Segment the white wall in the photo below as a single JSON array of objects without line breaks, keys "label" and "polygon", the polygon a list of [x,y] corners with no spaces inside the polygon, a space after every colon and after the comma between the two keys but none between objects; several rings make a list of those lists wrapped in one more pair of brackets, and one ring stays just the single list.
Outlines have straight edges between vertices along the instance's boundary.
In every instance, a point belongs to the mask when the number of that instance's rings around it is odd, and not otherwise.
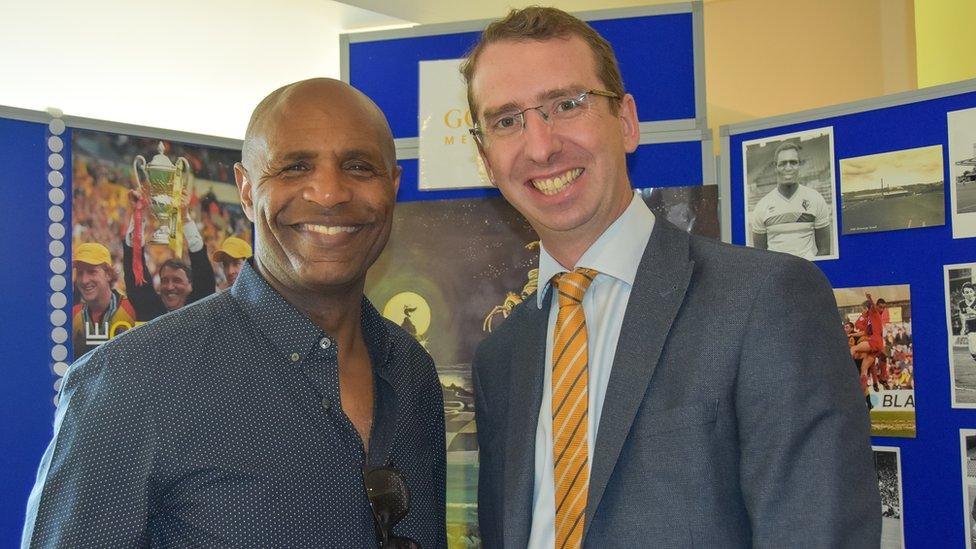
[{"label": "white wall", "polygon": [[330,0],[280,0],[259,2],[254,0],[170,0],[163,2],[130,2],[119,0],[0,0],[0,105],[37,110],[55,106],[66,114],[241,139],[251,110],[262,97],[283,84],[314,76],[339,77],[338,33],[351,29],[398,24],[405,22]]}]

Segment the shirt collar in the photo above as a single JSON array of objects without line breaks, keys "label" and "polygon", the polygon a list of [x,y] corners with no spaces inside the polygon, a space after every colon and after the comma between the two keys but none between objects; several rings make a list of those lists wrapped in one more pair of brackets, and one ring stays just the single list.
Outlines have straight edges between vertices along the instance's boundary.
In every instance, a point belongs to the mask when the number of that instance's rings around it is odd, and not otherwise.
[{"label": "shirt collar", "polygon": [[[298,352],[302,360],[327,334],[312,322],[310,318],[291,304],[266,281],[252,265],[252,260],[248,260],[244,264],[230,292],[251,323],[285,356]],[[375,368],[386,366],[388,362],[390,342],[387,323],[364,295],[362,301],[362,320],[363,336]]]},{"label": "shirt collar", "polygon": [[[655,217],[636,191],[631,202],[625,210],[584,253],[575,266],[595,269],[601,274],[615,278],[629,285],[633,284],[639,264],[650,237],[655,221]],[[537,304],[541,308],[552,278],[556,275],[567,270],[547,252],[544,244],[540,244]]]}]

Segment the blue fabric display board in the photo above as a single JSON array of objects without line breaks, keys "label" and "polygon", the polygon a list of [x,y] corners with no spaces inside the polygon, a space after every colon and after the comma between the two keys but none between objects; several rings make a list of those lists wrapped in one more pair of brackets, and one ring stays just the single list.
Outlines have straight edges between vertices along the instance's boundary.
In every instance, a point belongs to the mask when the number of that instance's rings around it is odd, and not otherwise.
[{"label": "blue fabric display board", "polygon": [[0,461],[0,545],[15,546],[20,538],[25,506],[41,455],[52,433],[54,377],[50,372],[51,326],[49,315],[50,278],[48,236],[50,200],[47,193],[51,187],[45,183],[48,170],[48,130],[44,113],[17,113],[18,119],[5,118],[11,113],[0,109],[0,191],[7,205],[0,219],[0,250],[7,263],[2,280],[5,288],[2,299],[3,326],[0,330],[0,349],[4,373],[0,391],[0,437],[3,442]]},{"label": "blue fabric display board", "polygon": [[[642,134],[641,145],[630,160],[632,181],[635,187],[680,186],[714,182],[711,148],[701,146],[707,134],[705,121],[702,6],[699,1],[678,4],[626,9],[587,12],[576,14],[586,20],[612,44],[619,61],[626,91],[635,96]],[[372,98],[388,116],[398,147],[398,158],[404,169],[398,200],[404,201],[498,196],[495,189],[418,190],[417,141],[418,132],[419,62],[462,58],[475,43],[488,21],[467,22],[416,27],[411,29],[342,35],[341,56],[343,78]],[[689,138],[688,130],[699,134]]]},{"label": "blue fabric display board", "polygon": [[[806,163],[809,183],[814,171],[835,173],[835,216],[839,246],[832,251],[838,258],[816,261],[835,289],[906,285],[910,288],[910,306],[898,312],[910,314],[914,359],[914,435],[873,436],[873,445],[899,449],[903,496],[898,510],[887,509],[886,527],[893,527],[895,514],[903,520],[904,547],[966,547],[970,532],[973,481],[972,460],[961,451],[960,430],[976,428],[976,411],[954,404],[953,393],[959,390],[960,368],[976,367],[957,339],[954,346],[950,341],[943,266],[976,262],[976,239],[953,237],[953,228],[961,229],[949,193],[960,175],[959,150],[951,113],[976,108],[976,80],[964,82],[722,128],[722,194],[730,198],[722,219],[729,219],[733,244],[748,244],[748,217],[758,196],[776,189],[773,145],[761,154],[757,144],[777,144],[796,134],[812,135],[828,127],[832,132],[832,163],[803,157],[828,148],[801,139],[801,184]],[[928,154],[932,177],[898,187],[897,178],[912,171],[910,157]],[[965,365],[957,358],[955,380],[949,362],[954,352],[964,355]],[[964,158],[976,157],[973,142],[966,142]],[[959,196],[974,191],[959,183]],[[840,312],[857,315],[858,304]],[[976,135],[976,125],[964,129],[971,136]],[[771,325],[769,337],[776,337],[776,328]],[[892,541],[895,533],[888,531],[885,538]],[[872,415],[872,427],[877,427],[875,411]]]}]

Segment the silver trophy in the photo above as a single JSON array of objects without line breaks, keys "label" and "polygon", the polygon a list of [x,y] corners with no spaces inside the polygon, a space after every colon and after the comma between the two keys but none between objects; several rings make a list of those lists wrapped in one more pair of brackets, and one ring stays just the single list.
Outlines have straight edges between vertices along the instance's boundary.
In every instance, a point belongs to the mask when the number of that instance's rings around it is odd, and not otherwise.
[{"label": "silver trophy", "polygon": [[191,173],[190,166],[186,158],[182,157],[177,158],[175,164],[164,154],[165,150],[163,142],[159,142],[157,148],[158,152],[148,164],[142,155],[137,155],[133,162],[133,172],[138,189],[148,203],[150,215],[153,219],[157,228],[148,240],[149,244],[170,245],[178,236],[182,211],[183,194],[188,191]]}]

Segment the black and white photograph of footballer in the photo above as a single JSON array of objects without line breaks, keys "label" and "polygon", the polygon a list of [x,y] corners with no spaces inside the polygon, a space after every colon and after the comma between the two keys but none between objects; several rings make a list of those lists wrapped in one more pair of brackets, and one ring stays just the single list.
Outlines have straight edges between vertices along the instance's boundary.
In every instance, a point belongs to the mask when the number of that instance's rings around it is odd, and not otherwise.
[{"label": "black and white photograph of footballer", "polygon": [[962,466],[962,491],[963,499],[965,539],[967,549],[976,549],[976,500],[976,462],[976,430],[970,429],[960,429],[960,439]]},{"label": "black and white photograph of footballer", "polygon": [[976,408],[976,263],[968,263],[944,266],[945,284],[947,331],[949,335],[948,350],[949,363],[953,381],[952,402],[953,407],[962,408]]},{"label": "black and white photograph of footballer", "polygon": [[788,253],[811,260],[838,259],[837,209],[832,126],[800,132],[746,141],[742,143],[746,244],[753,247]]},{"label": "black and white photograph of footballer", "polygon": [[878,485],[882,503],[882,522],[881,549],[900,549],[904,548],[903,518],[902,503],[903,502],[900,451],[899,447],[877,446],[872,446],[873,450],[875,467],[878,479]]},{"label": "black and white photograph of footballer", "polygon": [[947,112],[948,131],[949,169],[951,217],[953,238],[966,238],[976,236],[976,108]]},{"label": "black and white photograph of footballer", "polygon": [[886,152],[840,160],[842,216],[843,235],[945,225],[944,186],[944,174],[942,145],[929,146]]}]

